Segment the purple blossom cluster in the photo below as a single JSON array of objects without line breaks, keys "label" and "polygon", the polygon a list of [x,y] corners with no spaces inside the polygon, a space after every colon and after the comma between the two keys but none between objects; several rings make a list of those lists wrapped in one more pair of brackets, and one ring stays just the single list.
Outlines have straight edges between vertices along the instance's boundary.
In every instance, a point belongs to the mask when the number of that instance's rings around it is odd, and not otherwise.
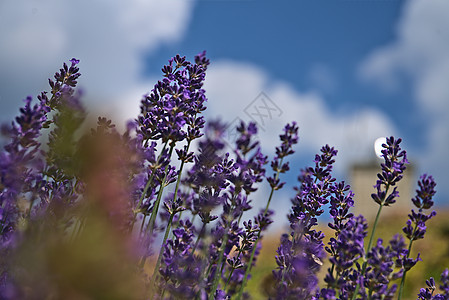
[{"label": "purple blossom cluster", "polygon": [[[299,140],[297,122],[287,123],[279,137],[279,143],[267,171],[268,158],[257,139],[257,124],[241,122],[236,129],[237,138],[231,147],[223,139],[228,126],[220,121],[205,122],[203,114],[207,98],[203,86],[209,61],[203,51],[191,63],[185,57],[175,56],[162,69],[163,77],[141,101],[139,115],[120,132],[109,119],[99,117],[94,128],[85,130],[90,121],[80,101],[81,94],[76,90],[79,60],[73,59],[62,67],[49,82],[50,93],[42,92],[34,103],[32,97],[27,97],[18,117],[9,125],[4,125],[1,130],[6,142],[0,154],[0,299],[85,298],[172,299],[246,299],[252,297],[246,288],[254,267],[258,264],[264,236],[273,219],[274,212],[269,205],[285,184],[283,176],[290,170],[289,161]],[[370,234],[365,217],[353,215],[354,194],[346,183],[335,178],[333,171],[337,150],[328,145],[323,146],[310,167],[301,170],[288,218],[290,230],[281,236],[275,260],[277,266],[270,278],[273,286],[266,291],[268,299],[392,299],[397,295],[401,300],[407,273],[422,259],[411,257],[412,244],[425,236],[428,220],[437,214],[432,209],[436,183],[431,175],[423,175],[418,182],[419,188],[411,201],[415,205],[402,232],[385,244],[381,238],[374,242],[374,235],[382,209],[395,203],[399,195],[397,186],[408,163],[406,153],[400,146],[401,140],[390,137],[383,146],[381,168],[372,198],[380,206]],[[435,295],[436,285],[433,277],[426,282],[427,287],[420,290],[418,299],[449,299],[449,277],[447,268],[441,275],[440,293]],[[263,184],[269,189],[264,209],[251,215],[253,202],[259,201]],[[318,221],[325,212],[329,212],[331,236],[327,241]]]}]

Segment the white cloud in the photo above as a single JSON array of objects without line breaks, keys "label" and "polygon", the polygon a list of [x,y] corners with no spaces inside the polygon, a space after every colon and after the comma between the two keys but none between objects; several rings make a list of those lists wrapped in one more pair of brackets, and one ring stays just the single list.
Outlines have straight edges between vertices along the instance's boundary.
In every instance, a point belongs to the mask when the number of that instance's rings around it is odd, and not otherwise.
[{"label": "white cloud", "polygon": [[296,90],[287,82],[273,80],[262,70],[252,65],[240,63],[233,61],[216,61],[211,65],[207,75],[205,87],[209,99],[207,113],[209,117],[221,116],[223,120],[230,121],[239,118],[245,121],[252,120],[244,111],[262,91],[283,111],[279,118],[275,113],[270,121],[267,116],[264,130],[259,135],[264,149],[271,152],[278,143],[277,137],[287,122],[296,121],[300,128],[300,139],[299,150],[308,153],[316,153],[322,145],[329,144],[336,147],[339,151],[337,162],[338,171],[344,172],[350,163],[364,159],[375,159],[373,145],[376,138],[391,135],[395,133],[394,127],[387,117],[380,111],[373,109],[366,109],[358,113],[341,115],[331,111],[319,94],[312,92],[300,92]]},{"label": "white cloud", "polygon": [[[254,99],[263,91],[282,112],[280,116],[274,112],[272,118],[266,117],[264,129],[258,135],[265,154],[269,154],[271,159],[274,154],[274,147],[279,144],[278,136],[287,122],[296,121],[299,126],[300,141],[296,148],[297,154],[303,157],[307,156],[310,161],[323,145],[328,144],[339,150],[335,166],[336,176],[341,179],[347,172],[352,163],[370,159],[375,160],[374,147],[374,141],[381,136],[395,135],[394,126],[384,114],[377,110],[368,108],[357,113],[343,115],[332,111],[327,105],[322,96],[315,92],[300,92],[287,82],[272,79],[264,70],[250,64],[227,60],[213,62],[208,70],[205,87],[208,99],[206,114],[208,118],[220,117],[224,121],[231,121],[238,118],[247,122],[252,119],[244,112],[254,104]],[[270,232],[277,232],[284,229],[287,222],[285,218],[291,207],[290,199],[293,195],[291,188],[286,187],[276,193],[270,208],[275,208],[275,224],[270,228]],[[258,208],[265,206],[267,193],[267,182],[263,182],[261,189],[254,197],[254,206]],[[289,172],[296,176],[298,171],[293,169]]]},{"label": "white cloud", "polygon": [[[60,66],[62,62],[74,57],[81,59],[80,65],[82,74],[79,85],[87,91],[88,99],[103,99],[103,103],[117,102],[120,98],[116,95],[135,94],[136,87],[141,88],[141,77],[142,55],[155,49],[162,44],[179,40],[183,35],[190,19],[194,1],[174,0],[164,0],[94,1],[82,0],[74,2],[55,0],[29,1],[19,0],[0,2],[0,68],[3,72],[0,76],[0,95],[3,108],[18,102],[30,93],[35,94],[46,87],[46,78],[51,76]],[[150,89],[149,85],[141,94]]]},{"label": "white cloud", "polygon": [[449,2],[444,0],[418,0],[410,1],[405,5],[402,19],[399,22],[397,29],[397,39],[390,44],[374,51],[361,65],[360,74],[362,78],[379,82],[383,86],[388,85],[390,81],[398,81],[398,75],[403,74],[411,77],[415,82],[415,95],[422,105],[430,110],[438,111],[442,108],[448,108],[449,85],[444,84],[449,73],[449,19],[446,14],[449,9]]},{"label": "white cloud", "polygon": [[[449,177],[446,171],[449,167],[449,160],[446,155],[449,146],[449,19],[446,15],[449,10],[449,2],[444,0],[415,0],[406,3],[401,20],[399,21],[396,40],[389,44],[374,51],[361,65],[360,74],[362,78],[377,82],[384,86],[404,79],[401,75],[411,79],[414,98],[428,122],[422,125],[428,128],[426,145],[423,152],[418,155],[422,169],[436,175],[439,182],[447,182]],[[449,190],[443,185],[438,185],[448,196]]]}]

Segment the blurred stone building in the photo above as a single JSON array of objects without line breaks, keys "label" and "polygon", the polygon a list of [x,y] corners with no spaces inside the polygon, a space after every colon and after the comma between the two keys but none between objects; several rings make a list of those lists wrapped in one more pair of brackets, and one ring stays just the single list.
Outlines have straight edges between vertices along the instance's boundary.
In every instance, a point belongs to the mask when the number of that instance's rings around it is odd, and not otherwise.
[{"label": "blurred stone building", "polygon": [[[380,163],[383,161],[379,159],[366,163],[355,164],[351,167],[350,174],[351,188],[355,195],[354,198],[355,203],[353,211],[355,215],[363,214],[368,221],[373,220],[377,213],[379,206],[371,197],[371,194],[376,192],[374,186],[377,180],[377,173],[381,171]],[[412,206],[411,199],[414,195],[415,182],[416,182],[414,167],[411,165],[407,165],[407,168],[404,173],[404,176],[398,184],[397,184],[400,197],[396,199],[396,203],[388,207],[384,207],[382,211],[382,216],[390,216],[399,215],[403,216],[409,213]]]}]

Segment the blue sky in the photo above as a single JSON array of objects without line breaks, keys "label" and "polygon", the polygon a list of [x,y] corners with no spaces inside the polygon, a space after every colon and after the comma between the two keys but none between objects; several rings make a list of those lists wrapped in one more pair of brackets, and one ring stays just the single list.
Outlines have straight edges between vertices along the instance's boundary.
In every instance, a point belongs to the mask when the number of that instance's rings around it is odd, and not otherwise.
[{"label": "blue sky", "polygon": [[397,23],[404,5],[404,1],[337,0],[333,1],[314,1],[306,0],[294,1],[250,0],[244,1],[204,0],[198,2],[193,12],[192,20],[184,37],[179,43],[161,46],[157,51],[144,55],[147,62],[144,75],[158,75],[153,66],[157,62],[161,65],[166,62],[167,54],[181,52],[191,57],[201,49],[206,49],[212,60],[229,59],[253,64],[263,69],[273,78],[287,82],[299,90],[317,90],[325,96],[326,104],[333,110],[340,112],[356,112],[364,107],[374,107],[384,112],[399,126],[406,127],[401,136],[411,135],[412,142],[416,148],[423,142],[424,124],[418,109],[405,88],[392,93],[386,93],[376,87],[361,81],[357,73],[360,64],[373,50],[395,39]]},{"label": "blue sky", "polygon": [[81,58],[82,77],[79,84],[86,91],[86,103],[97,113],[113,115],[120,121],[136,116],[140,96],[149,91],[159,76],[161,66],[172,56],[179,53],[190,57],[205,49],[212,61],[206,83],[209,100],[208,118],[220,116],[229,122],[236,118],[249,119],[244,110],[263,91],[282,111],[282,115],[270,121],[260,136],[265,149],[270,152],[274,145],[274,139],[285,122],[295,119],[300,127],[301,140],[289,179],[293,181],[299,168],[310,162],[322,143],[330,143],[340,150],[337,171],[338,177],[347,178],[347,167],[354,162],[374,159],[372,145],[376,137],[394,134],[404,138],[404,145],[419,171],[434,174],[438,183],[438,204],[447,206],[449,194],[449,157],[446,152],[449,145],[449,39],[448,2],[441,0],[398,1],[394,0],[197,0],[128,1],[124,2],[80,1],[75,8],[69,1],[46,0],[42,1],[7,0],[0,3],[0,121],[10,120],[25,96],[46,89],[46,79],[65,61],[73,57]]}]

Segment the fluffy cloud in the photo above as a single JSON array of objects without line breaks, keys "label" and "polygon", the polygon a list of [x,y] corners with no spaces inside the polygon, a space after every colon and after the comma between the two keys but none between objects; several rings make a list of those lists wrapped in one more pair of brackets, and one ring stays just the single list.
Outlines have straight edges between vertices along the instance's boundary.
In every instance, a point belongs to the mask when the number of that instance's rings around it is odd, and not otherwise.
[{"label": "fluffy cloud", "polygon": [[[449,160],[446,155],[449,147],[449,86],[448,82],[449,74],[449,19],[446,14],[449,9],[449,2],[444,0],[417,0],[410,1],[405,5],[402,17],[398,24],[396,40],[389,44],[373,52],[361,65],[360,74],[362,78],[379,83],[383,87],[389,88],[394,87],[399,88],[398,84],[405,78],[411,79],[414,98],[429,122],[425,125],[428,129],[426,147],[419,157],[421,163],[425,170],[436,175],[439,182],[445,182],[449,181],[447,173],[449,166]],[[449,195],[449,189],[440,185],[445,194]]]},{"label": "fluffy cloud", "polygon": [[[135,95],[137,90],[141,90],[139,96],[149,88],[142,89],[140,72],[142,64],[141,58],[144,52],[148,53],[162,44],[179,40],[187,27],[194,1],[172,0],[89,1],[81,0],[76,2],[53,0],[34,1],[16,0],[8,0],[0,2],[0,67],[2,71],[0,77],[0,108],[4,110],[11,106],[17,106],[18,101],[30,93],[35,94],[46,87],[46,78],[59,68],[61,63],[75,56],[81,60],[81,68],[83,75],[80,79],[80,85],[88,92],[87,96],[116,106],[123,109],[126,105],[120,95]],[[135,100],[132,105],[138,105]],[[123,102],[117,106],[119,100]]]},{"label": "fluffy cloud", "polygon": [[[263,127],[258,136],[261,142],[264,152],[272,157],[274,153],[274,147],[279,144],[278,136],[286,122],[296,121],[300,128],[300,142],[296,148],[298,155],[310,161],[323,145],[328,144],[336,147],[339,151],[336,163],[335,174],[339,179],[348,174],[348,168],[354,163],[363,160],[376,160],[373,145],[377,137],[393,135],[397,132],[390,120],[380,111],[373,109],[366,109],[353,114],[342,114],[331,110],[321,95],[315,91],[301,92],[288,83],[271,78],[265,71],[253,65],[229,60],[214,61],[208,69],[205,87],[208,99],[206,114],[208,118],[219,118],[230,123],[229,131],[233,129],[238,120],[249,121],[253,120]],[[289,200],[292,196],[291,186],[276,193],[276,217],[278,221],[269,229],[274,232],[282,229],[286,222],[284,216],[289,212],[291,205]],[[265,183],[254,197],[254,207],[264,207],[268,191]],[[290,184],[294,183],[298,170],[290,170],[290,180],[284,177]],[[262,120],[258,114],[253,114],[255,107],[259,108],[258,112],[262,116]],[[228,136],[229,143],[233,141],[232,136]]]},{"label": "fluffy cloud", "polygon": [[[322,145],[327,143],[336,147],[339,151],[337,163],[338,171],[344,172],[350,163],[364,159],[374,159],[373,142],[380,136],[387,136],[395,133],[394,127],[387,117],[380,111],[373,109],[366,109],[355,114],[341,114],[331,111],[320,94],[313,92],[300,92],[294,89],[289,83],[275,80],[271,78],[262,70],[254,66],[233,61],[216,61],[209,68],[205,86],[209,100],[207,113],[208,117],[220,117],[226,121],[231,121],[237,118],[246,121],[254,120],[263,126],[263,130],[259,134],[262,144],[266,151],[271,151],[278,142],[277,137],[286,123],[295,120],[300,126],[300,140],[299,151],[306,153],[316,153]],[[263,120],[265,124],[261,124],[262,119],[256,115],[251,114],[253,106],[259,106],[259,113],[264,115]],[[264,104],[259,96],[262,91],[268,98]],[[272,109],[271,117],[266,108],[265,103]]]}]

